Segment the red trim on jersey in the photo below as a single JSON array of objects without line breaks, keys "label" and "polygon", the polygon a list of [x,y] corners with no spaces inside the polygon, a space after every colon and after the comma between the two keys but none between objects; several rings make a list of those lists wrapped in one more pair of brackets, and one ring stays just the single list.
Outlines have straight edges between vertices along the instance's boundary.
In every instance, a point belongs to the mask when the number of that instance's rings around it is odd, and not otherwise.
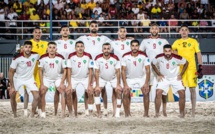
[{"label": "red trim on jersey", "polygon": [[88,56],[91,60],[92,58],[91,54],[90,54],[86,52],[84,52],[83,55]]},{"label": "red trim on jersey", "polygon": [[103,53],[100,54],[95,57],[95,61],[96,60],[100,58],[103,57]]},{"label": "red trim on jersey", "polygon": [[154,58],[158,59],[157,58],[165,56],[165,54],[163,53],[159,54]]},{"label": "red trim on jersey", "polygon": [[[101,36],[97,34],[96,34],[97,35],[92,37]],[[92,36],[92,34],[88,34],[90,35],[86,35],[88,36]]]},{"label": "red trim on jersey", "polygon": [[132,53],[132,51],[125,53],[122,57],[129,55],[133,54]]},{"label": "red trim on jersey", "polygon": [[68,59],[69,59],[73,56],[77,55],[76,52],[72,52],[74,53],[70,53],[68,57]]},{"label": "red trim on jersey", "polygon": [[118,62],[119,60],[119,59],[116,55],[112,54],[110,54],[110,58],[111,57],[117,60]]},{"label": "red trim on jersey", "polygon": [[177,59],[181,60],[183,58],[180,56],[172,53],[171,56]]},{"label": "red trim on jersey", "polygon": [[143,56],[148,57],[147,54],[141,51],[138,51],[138,54],[145,55]]},{"label": "red trim on jersey", "polygon": [[47,53],[45,54],[43,54],[40,58],[39,60],[43,58],[48,57],[50,55]]},{"label": "red trim on jersey", "polygon": [[19,54],[12,59],[14,60],[20,57],[24,56],[24,53],[21,53]]},{"label": "red trim on jersey", "polygon": [[65,58],[60,54],[56,54],[55,56],[59,57],[63,59]]}]

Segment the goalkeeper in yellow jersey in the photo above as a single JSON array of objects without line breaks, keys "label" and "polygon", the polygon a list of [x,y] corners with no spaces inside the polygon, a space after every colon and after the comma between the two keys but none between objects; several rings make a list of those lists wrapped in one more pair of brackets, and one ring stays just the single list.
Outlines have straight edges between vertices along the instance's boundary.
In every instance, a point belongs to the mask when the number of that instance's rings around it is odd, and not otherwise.
[{"label": "goalkeeper in yellow jersey", "polygon": [[[181,39],[176,40],[173,44],[172,47],[173,51],[174,49],[178,54],[179,55],[186,59],[189,63],[188,67],[183,76],[182,79],[185,87],[189,87],[191,96],[192,110],[192,114],[193,118],[195,116],[196,98],[196,93],[195,89],[197,85],[197,78],[200,79],[203,77],[202,70],[202,57],[200,49],[199,44],[196,39],[190,38],[188,37],[189,31],[189,30],[188,26],[184,25],[180,28]],[[197,54],[198,64],[198,71],[196,65],[195,54]]]}]

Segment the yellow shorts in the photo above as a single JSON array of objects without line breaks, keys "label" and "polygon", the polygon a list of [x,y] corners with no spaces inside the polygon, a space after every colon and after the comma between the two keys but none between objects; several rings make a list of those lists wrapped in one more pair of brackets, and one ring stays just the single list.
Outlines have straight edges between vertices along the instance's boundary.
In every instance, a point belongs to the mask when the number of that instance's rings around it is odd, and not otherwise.
[{"label": "yellow shorts", "polygon": [[37,87],[40,88],[40,81],[39,74],[38,61],[37,63],[34,70],[34,78],[37,84]]},{"label": "yellow shorts", "polygon": [[195,75],[196,71],[195,69],[187,69],[182,77],[182,80],[185,87],[196,87],[197,85],[197,77],[196,73]]}]

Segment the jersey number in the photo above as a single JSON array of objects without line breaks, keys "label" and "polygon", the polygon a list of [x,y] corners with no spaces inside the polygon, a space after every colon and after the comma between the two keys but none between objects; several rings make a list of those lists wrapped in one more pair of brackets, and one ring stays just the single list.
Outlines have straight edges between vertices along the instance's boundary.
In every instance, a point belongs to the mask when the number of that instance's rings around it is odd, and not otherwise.
[{"label": "jersey number", "polygon": [[78,62],[78,68],[82,67],[81,66],[81,62]]},{"label": "jersey number", "polygon": [[67,44],[64,44],[64,49],[67,49]]},{"label": "jersey number", "polygon": [[93,44],[94,46],[95,44],[95,40],[92,40]]},{"label": "jersey number", "polygon": [[156,44],[154,43],[153,45],[153,49],[156,49]]},{"label": "jersey number", "polygon": [[105,66],[106,69],[108,69],[108,63],[106,63]]},{"label": "jersey number", "polygon": [[54,63],[50,63],[49,66],[50,64],[50,68],[54,68]]},{"label": "jersey number", "polygon": [[136,67],[136,61],[133,61],[133,63]]},{"label": "jersey number", "polygon": [[124,44],[121,44],[121,50],[124,50]]},{"label": "jersey number", "polygon": [[26,61],[27,67],[31,67],[31,61],[28,61],[27,63]]},{"label": "jersey number", "polygon": [[167,63],[166,66],[167,69],[169,69],[169,63]]}]

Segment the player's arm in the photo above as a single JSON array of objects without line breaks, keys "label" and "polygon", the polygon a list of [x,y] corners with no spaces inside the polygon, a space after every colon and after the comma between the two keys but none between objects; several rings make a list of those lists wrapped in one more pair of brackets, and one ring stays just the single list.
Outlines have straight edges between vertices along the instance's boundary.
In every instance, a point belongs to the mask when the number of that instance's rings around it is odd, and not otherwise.
[{"label": "player's arm", "polygon": [[126,79],[126,66],[122,66],[121,71],[122,78],[124,87],[128,87],[128,85]]},{"label": "player's arm", "polygon": [[158,65],[158,61],[159,62],[157,58],[153,59],[153,61],[151,63],[151,65],[153,69],[158,76],[158,81],[162,80],[164,77],[162,73],[161,75],[161,73],[156,66],[157,63]]},{"label": "player's arm", "polygon": [[63,71],[64,69],[63,74],[61,81],[61,84],[64,85],[64,82],[66,78],[67,70],[68,69],[64,68]]},{"label": "player's arm", "polygon": [[15,71],[15,69],[11,68],[9,70],[9,78],[11,89],[13,88],[14,90],[14,84],[13,79]]},{"label": "player's arm", "polygon": [[71,68],[67,68],[67,77],[68,87],[71,88],[72,87],[71,78],[72,69]]},{"label": "player's arm", "polygon": [[158,69],[157,70],[156,64],[155,66],[153,62],[152,61],[151,65],[153,69],[158,76],[162,75]]},{"label": "player's arm", "polygon": [[96,83],[96,87],[99,87],[99,74],[100,70],[99,69],[95,69],[95,77]]},{"label": "player's arm", "polygon": [[92,80],[93,76],[93,68],[89,68],[89,78],[88,87],[92,85],[93,81],[92,82],[93,78]]},{"label": "player's arm", "polygon": [[148,66],[145,66],[146,74],[145,84],[149,85],[147,84],[149,84],[150,76],[150,65],[146,65]]},{"label": "player's arm", "polygon": [[116,73],[117,81],[117,86],[120,86],[120,69],[116,69]]},{"label": "player's arm", "polygon": [[39,67],[39,75],[41,86],[44,85],[43,80],[43,68],[41,67]]},{"label": "player's arm", "polygon": [[202,56],[201,52],[197,52],[199,53],[195,53],[197,54],[198,62],[199,65],[202,65]]},{"label": "player's arm", "polygon": [[175,41],[172,46],[172,53],[177,54],[178,54],[177,49],[177,41]]},{"label": "player's arm", "polygon": [[187,68],[189,64],[187,60],[186,60],[185,64],[184,64],[181,72],[180,74],[182,77]]}]

